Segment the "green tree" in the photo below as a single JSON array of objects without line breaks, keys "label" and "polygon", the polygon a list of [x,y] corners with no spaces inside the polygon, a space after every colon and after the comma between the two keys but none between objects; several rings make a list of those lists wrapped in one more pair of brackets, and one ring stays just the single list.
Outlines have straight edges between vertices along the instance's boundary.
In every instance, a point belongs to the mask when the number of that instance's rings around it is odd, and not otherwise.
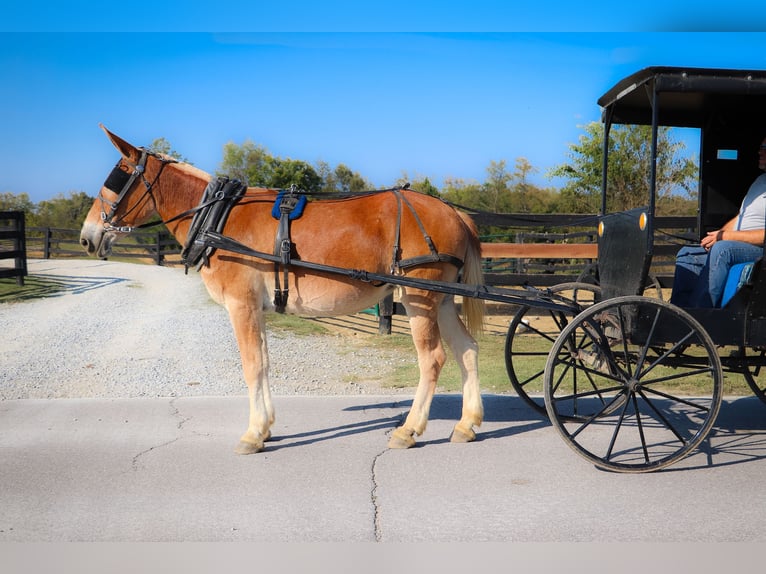
[{"label": "green tree", "polygon": [[487,178],[482,187],[482,209],[497,213],[506,213],[511,212],[511,198],[510,185],[512,181],[512,175],[508,172],[506,159],[498,161],[491,161],[486,170],[487,174]]},{"label": "green tree", "polygon": [[337,191],[348,193],[354,193],[373,189],[374,186],[358,173],[352,170],[344,164],[339,164],[333,172],[333,177]]},{"label": "green tree", "polygon": [[545,203],[538,187],[529,182],[529,176],[537,171],[526,158],[520,157],[516,159],[515,168],[510,178],[511,211],[515,213],[537,213],[545,211]]},{"label": "green tree", "polygon": [[40,227],[52,227],[70,229],[77,229],[81,226],[90,209],[94,199],[83,192],[69,192],[68,197],[60,193],[52,199],[41,201],[37,206],[36,213],[34,217],[34,225]]},{"label": "green tree", "polygon": [[316,193],[320,191],[322,187],[322,182],[321,178],[313,167],[309,164],[301,160],[283,159],[275,159],[273,163],[272,179],[267,186],[282,189],[288,189],[293,185],[299,190],[312,193]]},{"label": "green tree", "polygon": [[401,187],[407,185],[411,189],[427,195],[441,198],[442,194],[436,186],[434,186],[428,177],[418,176],[410,178],[406,172],[402,172],[402,176],[396,180],[394,187]]},{"label": "green tree", "polygon": [[470,181],[459,178],[446,178],[442,190],[442,198],[450,202],[467,208],[478,209],[483,209],[482,189],[482,185],[475,181]]},{"label": "green tree", "polygon": [[264,147],[248,139],[241,145],[230,142],[223,146],[223,160],[215,174],[241,180],[251,186],[285,189],[293,185],[303,191],[314,193],[321,192],[352,193],[372,189],[372,185],[367,180],[344,164],[340,164],[334,168],[324,161],[317,162],[316,167],[302,160],[275,157]]},{"label": "green tree", "polygon": [[153,152],[163,154],[185,163],[192,164],[189,160],[177,151],[173,149],[169,141],[163,137],[153,140],[148,149]]},{"label": "green tree", "polygon": [[9,192],[0,193],[0,211],[22,211],[28,214],[34,213],[35,205],[30,199],[27,193],[16,194]]},{"label": "green tree", "polygon": [[252,186],[271,187],[275,165],[275,159],[265,147],[256,144],[251,140],[247,139],[241,146],[229,141],[223,147],[223,159],[219,168],[215,174],[219,176],[227,176],[233,179],[237,179]]},{"label": "green tree", "polygon": [[[611,128],[608,171],[607,194],[607,211],[618,211],[647,204],[651,173],[651,126],[617,125]],[[600,209],[604,128],[603,123],[593,122],[584,127],[586,134],[581,136],[578,143],[570,145],[569,161],[550,170],[549,176],[562,177],[568,180],[561,192],[558,209],[578,213],[595,213]],[[685,143],[672,139],[670,128],[662,127],[658,130],[657,159],[657,205],[671,203],[667,200],[678,193],[694,197],[697,168],[695,161],[682,153],[685,149]]]}]

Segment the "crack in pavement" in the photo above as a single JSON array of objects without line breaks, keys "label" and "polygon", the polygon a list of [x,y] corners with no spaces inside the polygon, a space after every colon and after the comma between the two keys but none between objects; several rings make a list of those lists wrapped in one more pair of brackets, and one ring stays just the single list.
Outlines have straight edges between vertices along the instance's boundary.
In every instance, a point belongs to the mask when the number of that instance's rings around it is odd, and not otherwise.
[{"label": "crack in pavement", "polygon": [[373,508],[373,537],[375,542],[382,542],[382,536],[380,520],[380,508],[377,495],[378,485],[376,471],[377,465],[379,460],[388,449],[386,449],[376,454],[373,459],[371,467],[371,480],[372,484],[371,497],[371,501]]},{"label": "crack in pavement", "polygon": [[[179,432],[179,436],[160,444],[152,446],[140,452],[133,457],[131,463],[131,468],[133,472],[137,472],[139,469],[139,460],[147,454],[153,451],[170,445],[178,441],[182,438]],[[178,397],[174,397],[169,404],[171,416],[179,419],[176,425],[176,430],[181,431],[186,422],[188,422],[193,417],[186,417],[182,416],[180,410],[176,404]]]},{"label": "crack in pavement", "polygon": [[[375,542],[382,542],[383,535],[381,525],[381,509],[378,498],[378,491],[379,485],[377,475],[377,465],[382,456],[391,449],[385,448],[374,456],[370,467],[372,488],[370,495],[371,502],[373,509],[373,537]],[[392,431],[402,425],[406,417],[406,411],[400,414],[398,424],[392,429],[385,433],[388,438]],[[397,408],[402,405],[398,400],[391,404],[391,408]]]}]

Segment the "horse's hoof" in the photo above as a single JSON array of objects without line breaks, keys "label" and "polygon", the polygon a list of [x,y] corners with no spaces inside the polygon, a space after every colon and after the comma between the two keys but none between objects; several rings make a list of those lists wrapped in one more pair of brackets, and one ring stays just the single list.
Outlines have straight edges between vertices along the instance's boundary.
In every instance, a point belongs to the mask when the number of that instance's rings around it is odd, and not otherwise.
[{"label": "horse's hoof", "polygon": [[396,431],[389,440],[388,444],[388,448],[393,449],[405,449],[413,447],[416,443],[412,435],[405,435],[403,436],[396,434]]},{"label": "horse's hoof", "polygon": [[450,439],[451,442],[456,443],[467,443],[475,441],[476,435],[472,428],[467,433],[460,429],[455,428]]},{"label": "horse's hoof", "polygon": [[263,444],[257,444],[248,442],[241,440],[235,449],[235,453],[240,455],[244,455],[255,454],[262,451],[264,448]]}]

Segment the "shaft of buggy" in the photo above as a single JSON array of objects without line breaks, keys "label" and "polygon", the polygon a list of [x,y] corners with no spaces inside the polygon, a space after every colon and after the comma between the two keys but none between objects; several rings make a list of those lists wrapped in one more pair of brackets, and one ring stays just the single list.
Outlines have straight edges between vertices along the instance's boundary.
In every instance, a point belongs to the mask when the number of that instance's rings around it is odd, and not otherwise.
[{"label": "shaft of buggy", "polygon": [[[291,259],[288,265],[315,271],[334,274],[369,283],[376,282],[420,289],[509,304],[523,305],[570,314],[577,314],[581,309],[577,304],[569,299],[538,289],[529,287],[525,290],[500,288],[483,285],[472,285],[460,283],[429,280],[400,275],[377,273],[361,270],[338,267],[295,259]],[[282,258],[276,255],[255,250],[233,239],[211,231],[207,231],[200,234],[196,242],[214,248],[277,263],[282,263]]]}]

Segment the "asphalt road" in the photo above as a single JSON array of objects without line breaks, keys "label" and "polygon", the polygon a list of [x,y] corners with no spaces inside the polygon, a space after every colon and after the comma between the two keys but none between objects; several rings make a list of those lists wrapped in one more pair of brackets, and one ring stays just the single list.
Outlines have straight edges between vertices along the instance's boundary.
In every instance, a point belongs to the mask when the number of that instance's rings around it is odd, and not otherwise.
[{"label": "asphalt road", "polygon": [[698,452],[668,469],[650,474],[624,475],[598,470],[570,450],[547,422],[533,413],[516,397],[491,395],[485,397],[486,419],[475,444],[450,444],[447,437],[461,409],[458,396],[440,395],[435,398],[430,425],[416,447],[406,451],[386,450],[387,435],[407,411],[410,400],[400,396],[276,397],[277,419],[267,450],[255,456],[237,456],[232,452],[247,419],[247,402],[245,397],[152,399],[91,399],[9,400],[0,403],[0,542],[222,542],[540,542],[659,543],[766,542],[766,499],[761,482],[766,474],[766,406],[753,397],[724,403],[714,431]]}]

